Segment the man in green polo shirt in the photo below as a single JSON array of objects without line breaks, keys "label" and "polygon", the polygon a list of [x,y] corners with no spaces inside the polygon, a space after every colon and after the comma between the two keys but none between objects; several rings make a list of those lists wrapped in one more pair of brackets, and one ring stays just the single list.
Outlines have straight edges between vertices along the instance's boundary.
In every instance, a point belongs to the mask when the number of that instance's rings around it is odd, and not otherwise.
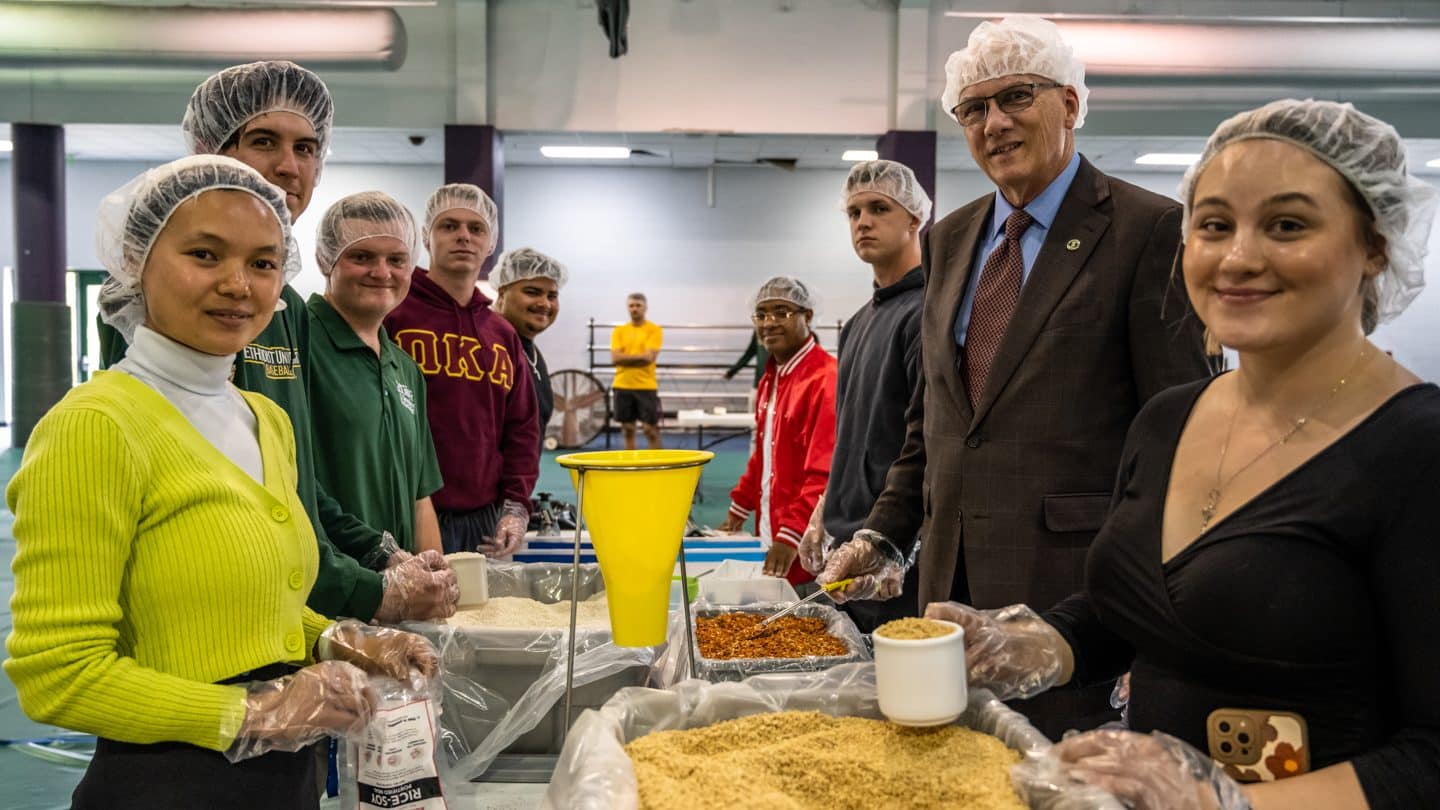
[{"label": "man in green polo shirt", "polygon": [[326,211],[317,230],[316,259],[327,285],[324,296],[312,295],[307,304],[310,319],[311,409],[315,437],[317,478],[326,491],[368,525],[388,530],[407,552],[442,551],[439,526],[430,497],[443,483],[427,418],[425,380],[417,364],[387,336],[381,322],[408,294],[419,234],[409,210],[389,196],[372,190],[342,198]]},{"label": "man in green polo shirt", "polygon": [[[324,615],[390,622],[452,615],[458,592],[453,574],[438,555],[412,556],[383,541],[382,534],[347,512],[316,483],[307,376],[310,323],[303,298],[287,284],[271,323],[237,358],[232,380],[236,387],[268,396],[291,416],[296,447],[297,492],[314,527],[319,546],[320,571],[306,604]],[[293,222],[307,208],[322,169],[334,108],[328,89],[316,74],[288,61],[265,61],[232,67],[216,73],[196,88],[186,109],[181,129],[192,154],[223,154],[248,164],[284,192]],[[107,368],[121,359],[142,309],[139,289],[124,289],[111,278],[100,295],[102,362]]]}]

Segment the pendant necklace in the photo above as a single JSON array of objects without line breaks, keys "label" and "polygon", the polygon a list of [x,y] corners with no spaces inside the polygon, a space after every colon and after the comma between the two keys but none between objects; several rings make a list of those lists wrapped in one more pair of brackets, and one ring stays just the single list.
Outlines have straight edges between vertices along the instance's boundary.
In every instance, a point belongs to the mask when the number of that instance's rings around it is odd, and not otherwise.
[{"label": "pendant necklace", "polygon": [[1216,514],[1223,490],[1240,475],[1275,449],[1285,444],[1308,423],[1309,419],[1319,413],[1330,404],[1347,382],[1348,378],[1358,369],[1368,353],[1368,348],[1362,350],[1346,376],[1342,376],[1330,390],[1324,399],[1309,415],[1294,420],[1286,432],[1240,468],[1222,480],[1223,467],[1240,407],[1238,403],[1232,412],[1225,440],[1219,457],[1214,486],[1208,491],[1206,503],[1200,510],[1202,520],[1200,531],[1205,532]]}]

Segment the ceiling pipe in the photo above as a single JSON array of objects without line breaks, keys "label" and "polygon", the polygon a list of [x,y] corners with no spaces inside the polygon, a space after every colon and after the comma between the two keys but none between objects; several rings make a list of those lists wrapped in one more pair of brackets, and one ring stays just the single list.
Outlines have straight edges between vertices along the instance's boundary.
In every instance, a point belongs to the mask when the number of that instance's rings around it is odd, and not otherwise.
[{"label": "ceiling pipe", "polygon": [[289,59],[313,68],[347,68],[397,70],[406,56],[406,33],[399,15],[390,8],[274,9],[237,9],[182,7],[147,8],[125,6],[0,2],[0,66],[50,67],[107,66],[148,67],[218,67],[265,59]]}]

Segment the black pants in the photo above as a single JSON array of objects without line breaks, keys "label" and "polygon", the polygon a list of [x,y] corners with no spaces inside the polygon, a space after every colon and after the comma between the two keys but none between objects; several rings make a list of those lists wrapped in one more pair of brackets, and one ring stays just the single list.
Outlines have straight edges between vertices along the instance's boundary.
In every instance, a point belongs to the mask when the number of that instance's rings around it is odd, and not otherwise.
[{"label": "black pants", "polygon": [[[72,796],[72,810],[257,810],[317,810],[319,806],[317,745],[295,752],[274,752],[231,764],[222,753],[179,742],[137,744],[99,738],[90,764]],[[268,680],[295,671],[289,665],[273,665],[221,683],[236,683],[252,680]]]},{"label": "black pants", "polygon": [[466,552],[474,552],[482,542],[493,539],[498,521],[501,515],[501,504],[497,503],[479,509],[467,511],[449,511],[437,510],[437,517],[442,540],[442,546],[445,553]]}]

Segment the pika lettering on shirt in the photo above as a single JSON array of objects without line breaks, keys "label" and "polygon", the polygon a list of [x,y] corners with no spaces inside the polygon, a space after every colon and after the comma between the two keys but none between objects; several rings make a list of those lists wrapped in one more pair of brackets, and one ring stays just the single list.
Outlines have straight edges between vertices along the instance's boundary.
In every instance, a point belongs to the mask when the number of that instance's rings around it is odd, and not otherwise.
[{"label": "pika lettering on shirt", "polygon": [[301,366],[299,352],[292,347],[279,346],[273,347],[250,344],[244,348],[242,355],[244,362],[263,366],[267,379],[280,380],[296,380]]},{"label": "pika lettering on shirt", "polygon": [[397,380],[394,384],[400,402],[412,415],[416,415],[416,402],[413,390],[402,382]]}]

